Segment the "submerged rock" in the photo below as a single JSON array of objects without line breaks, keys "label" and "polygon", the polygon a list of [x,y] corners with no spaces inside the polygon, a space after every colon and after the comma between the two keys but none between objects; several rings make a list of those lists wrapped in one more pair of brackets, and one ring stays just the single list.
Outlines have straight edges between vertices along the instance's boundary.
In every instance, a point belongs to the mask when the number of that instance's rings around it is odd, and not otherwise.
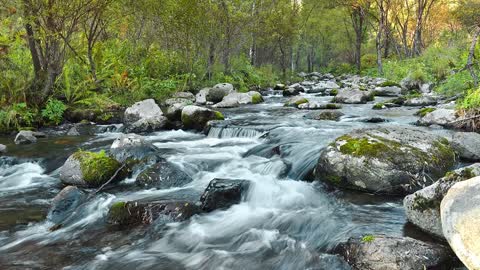
[{"label": "submerged rock", "polygon": [[457,183],[480,175],[480,163],[478,163],[473,165],[455,170],[447,173],[446,176],[440,179],[435,183],[412,194],[405,197],[404,200],[404,206],[407,218],[411,223],[417,226],[424,231],[439,238],[444,238],[443,235],[440,216],[440,205],[442,200],[450,188]]},{"label": "submerged rock", "polygon": [[317,112],[313,112],[306,115],[305,116],[306,118],[311,119],[318,120],[322,120],[339,121],[342,116],[345,115],[341,112],[339,111],[329,110],[325,110],[327,111]]},{"label": "submerged rock", "polygon": [[75,186],[67,186],[58,193],[54,198],[51,206],[47,216],[47,220],[58,225],[65,221],[77,208],[80,205],[86,200],[87,194]]},{"label": "submerged rock", "polygon": [[139,133],[144,132],[150,132],[163,129],[168,124],[168,120],[163,114],[160,108],[153,99],[149,99],[135,103],[130,107],[126,109],[124,117],[124,122],[126,130],[129,132]]},{"label": "submerged rock", "polygon": [[285,102],[284,106],[289,107],[293,107],[297,108],[300,106],[298,105],[304,104],[310,102],[307,99],[301,96],[296,96],[291,98]]},{"label": "submerged rock", "polygon": [[154,187],[159,189],[163,189],[175,187],[180,187],[186,185],[194,180],[178,166],[166,160],[162,160],[148,168],[138,175],[136,179],[136,184],[145,187],[150,188]]},{"label": "submerged rock", "polygon": [[[94,187],[98,187],[110,180],[121,167],[121,164],[113,158],[108,156],[103,152],[96,153],[84,151],[78,151],[70,156],[60,169],[60,180],[67,185]],[[126,175],[126,171],[121,170],[114,179],[116,181],[122,180]]]},{"label": "submerged rock", "polygon": [[107,217],[107,221],[109,224],[126,226],[132,226],[144,224],[145,225],[152,224],[157,219],[161,217],[167,222],[178,222],[187,220],[192,216],[201,212],[198,206],[192,202],[184,201],[161,201],[157,202],[119,202],[115,203],[111,206]]},{"label": "submerged rock", "polygon": [[205,128],[207,123],[212,120],[222,120],[225,118],[221,112],[215,111],[207,108],[196,106],[190,105],[183,108],[181,118],[183,124],[185,128],[189,129],[202,130]]},{"label": "submerged rock", "polygon": [[350,238],[346,243],[342,243],[334,250],[345,258],[344,259],[355,269],[362,270],[410,270],[433,269],[439,269],[451,264],[452,260],[452,255],[449,249],[442,245],[424,242],[408,237],[400,237],[378,236],[369,235],[362,238]]},{"label": "submerged rock", "polygon": [[443,234],[447,240],[451,247],[458,257],[468,269],[480,269],[480,216],[480,177],[476,177],[471,179],[460,182],[451,187],[441,203],[440,212]]},{"label": "submerged rock", "polygon": [[364,104],[372,100],[374,96],[372,92],[367,91],[363,91],[355,89],[350,89],[344,88],[346,89],[340,89],[336,95],[333,101],[337,103],[354,104]]},{"label": "submerged rock", "polygon": [[389,194],[408,194],[434,182],[438,178],[443,176],[453,165],[455,160],[455,154],[447,140],[417,129],[397,128],[378,128],[357,130],[342,136],[337,139],[323,150],[314,173],[315,179],[327,182],[336,186],[371,192]]},{"label": "submerged rock", "polygon": [[200,199],[201,203],[201,207],[203,211],[209,212],[218,209],[224,209],[236,204],[240,203],[245,196],[249,189],[250,185],[250,181],[246,180],[220,179],[213,179],[209,184]]},{"label": "submerged rock", "polygon": [[22,130],[16,136],[14,140],[15,144],[28,144],[35,143],[37,142],[37,138],[43,138],[47,136],[45,134],[41,132],[37,132]]},{"label": "submerged rock", "polygon": [[144,137],[136,134],[122,134],[121,136],[114,140],[110,148],[110,152],[113,157],[118,161],[122,163],[128,160],[141,160],[157,152],[157,148],[150,142],[146,141]]},{"label": "submerged rock", "polygon": [[461,159],[472,161],[480,161],[480,134],[473,132],[457,132],[453,134],[451,141],[452,146],[458,154]]}]

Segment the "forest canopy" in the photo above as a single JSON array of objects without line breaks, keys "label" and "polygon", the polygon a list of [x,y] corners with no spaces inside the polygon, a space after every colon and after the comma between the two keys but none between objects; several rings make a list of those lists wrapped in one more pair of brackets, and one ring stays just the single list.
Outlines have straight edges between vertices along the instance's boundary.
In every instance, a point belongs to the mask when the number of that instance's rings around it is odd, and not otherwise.
[{"label": "forest canopy", "polygon": [[141,0],[135,1],[113,0],[2,0],[0,8],[0,88],[1,94],[0,129],[4,131],[34,126],[60,123],[65,111],[92,109],[103,110],[118,106],[127,106],[144,98],[164,99],[176,91],[197,91],[205,86],[221,82],[230,82],[240,91],[265,88],[281,82],[294,82],[298,72],[328,72],[336,74],[346,73],[385,77],[395,83],[408,76],[436,84],[436,90],[445,95],[461,95],[478,88],[478,38],[480,34],[480,0],[173,0]]}]

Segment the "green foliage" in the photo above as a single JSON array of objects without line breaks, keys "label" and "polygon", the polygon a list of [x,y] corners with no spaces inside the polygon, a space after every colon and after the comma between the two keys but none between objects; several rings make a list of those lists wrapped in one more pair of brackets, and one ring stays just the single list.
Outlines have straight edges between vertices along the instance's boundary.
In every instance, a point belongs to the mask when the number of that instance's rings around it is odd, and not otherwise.
[{"label": "green foliage", "polygon": [[49,99],[46,105],[45,109],[42,110],[41,115],[50,122],[51,122],[57,125],[63,120],[63,115],[66,109],[66,107],[64,103],[56,99]]},{"label": "green foliage", "polygon": [[423,108],[419,110],[414,114],[421,117],[423,117],[429,113],[434,111],[437,109],[432,107],[426,107],[428,108]]},{"label": "green foliage", "polygon": [[458,109],[465,110],[479,110],[480,108],[480,88],[476,90],[474,90],[468,91],[468,94],[459,102],[457,102],[457,105]]},{"label": "green foliage", "polygon": [[473,88],[473,82],[471,77],[468,71],[462,71],[447,77],[439,86],[436,90],[441,94],[451,96],[464,93],[468,90]]},{"label": "green foliage", "polygon": [[362,237],[361,241],[364,243],[369,243],[374,241],[375,240],[375,236],[371,235],[366,235]]},{"label": "green foliage", "polygon": [[16,103],[11,105],[5,106],[0,112],[0,132],[5,132],[13,130],[19,130],[23,127],[31,127],[35,119],[36,111],[28,107],[26,103]]}]

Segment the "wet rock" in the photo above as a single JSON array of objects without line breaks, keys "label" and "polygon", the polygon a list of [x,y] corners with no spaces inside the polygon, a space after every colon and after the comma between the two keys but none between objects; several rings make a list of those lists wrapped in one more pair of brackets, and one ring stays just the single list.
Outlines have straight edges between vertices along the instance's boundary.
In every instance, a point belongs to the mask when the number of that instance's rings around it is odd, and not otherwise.
[{"label": "wet rock", "polygon": [[7,152],[7,147],[5,145],[1,144],[0,145],[0,154],[3,154]]},{"label": "wet rock", "polygon": [[181,118],[183,124],[185,128],[189,129],[202,130],[205,128],[207,123],[212,120],[223,120],[224,118],[223,114],[217,111],[211,110],[207,108],[196,106],[190,105],[184,107],[182,111]]},{"label": "wet rock", "polygon": [[263,98],[260,93],[253,91],[251,91],[247,93],[239,93],[233,92],[224,97],[222,101],[218,103],[213,106],[215,108],[227,108],[238,107],[239,105],[250,104],[257,104],[263,102]]},{"label": "wet rock", "polygon": [[35,143],[37,142],[37,138],[42,138],[47,136],[45,134],[41,132],[37,132],[22,130],[16,136],[14,140],[15,144],[28,144]]},{"label": "wet rock", "polygon": [[468,269],[480,269],[480,238],[480,196],[480,177],[476,177],[471,179],[460,182],[451,187],[441,203],[440,212],[443,234],[457,256]]},{"label": "wet rock", "polygon": [[95,134],[95,125],[90,122],[80,122],[82,123],[77,123],[72,126],[68,131],[66,135],[69,136],[91,136]]},{"label": "wet rock", "polygon": [[150,132],[163,129],[168,124],[168,120],[163,114],[160,108],[153,99],[148,99],[136,103],[130,107],[126,109],[124,117],[124,122],[127,132],[141,133],[142,132]]},{"label": "wet rock", "polygon": [[186,201],[161,201],[157,202],[119,202],[115,203],[111,206],[107,217],[107,221],[109,224],[126,226],[145,225],[151,224],[159,218],[163,218],[168,222],[179,222],[187,220],[192,216],[201,212],[199,208],[196,204]]},{"label": "wet rock", "polygon": [[334,250],[345,258],[344,259],[355,269],[362,270],[409,270],[432,269],[440,269],[450,264],[452,260],[452,255],[449,249],[442,245],[424,242],[408,237],[402,237],[376,236],[370,235],[360,239],[356,238],[350,238],[346,243],[342,243]]},{"label": "wet rock", "polygon": [[389,108],[384,104],[384,103],[378,102],[380,103],[375,103],[372,108],[374,110],[380,110]]},{"label": "wet rock", "polygon": [[210,89],[211,88],[204,88],[200,90],[196,95],[195,103],[200,105],[204,105],[208,102],[207,101],[206,97]]},{"label": "wet rock", "polygon": [[368,102],[369,101],[373,100],[373,95],[371,92],[367,91],[363,91],[355,89],[340,89],[334,99],[334,102],[338,103],[353,104],[364,104]]},{"label": "wet rock", "polygon": [[298,108],[298,106],[302,104],[310,102],[305,98],[300,96],[296,96],[291,98],[285,102],[284,106],[289,107],[293,107]]},{"label": "wet rock", "polygon": [[137,176],[136,180],[136,184],[143,187],[149,188],[166,189],[168,188],[184,186],[194,180],[177,165],[166,160],[161,160],[161,161],[153,165],[149,168],[145,170]]},{"label": "wet rock", "polygon": [[298,106],[299,109],[312,110],[330,110],[341,109],[342,107],[341,105],[333,103],[323,104],[313,102],[309,102],[307,103],[303,103],[299,105]]},{"label": "wet rock", "polygon": [[274,88],[274,90],[284,90],[285,89],[285,85],[283,84],[276,84]]},{"label": "wet rock", "polygon": [[[84,151],[78,151],[70,156],[61,168],[59,176],[62,183],[68,185],[94,187],[98,187],[110,180],[121,167],[121,164],[116,160],[108,156],[103,152],[96,153]],[[126,172],[121,171],[115,176],[114,182],[122,180],[126,176]]]},{"label": "wet rock", "polygon": [[309,270],[327,270],[331,269],[340,270],[352,270],[351,266],[347,263],[344,259],[337,255],[325,254],[321,254],[318,259],[318,263],[315,264],[315,266],[307,268]]},{"label": "wet rock", "polygon": [[433,97],[429,96],[422,96],[420,97],[416,97],[405,100],[406,101],[402,104],[405,106],[432,106],[437,104],[437,99]]},{"label": "wet rock", "polygon": [[177,103],[170,105],[167,109],[165,115],[170,121],[181,121],[181,114],[184,107],[190,105],[189,103]]},{"label": "wet rock", "polygon": [[224,209],[236,204],[240,203],[247,193],[249,189],[250,185],[250,181],[246,180],[220,179],[213,179],[209,184],[200,199],[201,203],[201,207],[203,211],[209,212],[218,209]]},{"label": "wet rock", "polygon": [[480,134],[473,132],[457,132],[453,134],[451,141],[452,146],[455,150],[461,159],[472,161],[480,161]]},{"label": "wet rock", "polygon": [[339,121],[342,116],[345,115],[341,112],[339,111],[329,110],[325,110],[327,111],[318,112],[314,112],[304,116],[309,119],[319,120],[322,120]]},{"label": "wet rock", "polygon": [[373,117],[369,118],[363,119],[361,121],[365,123],[382,123],[389,122],[389,120],[379,117]]},{"label": "wet rock", "polygon": [[376,96],[382,96],[391,97],[400,96],[402,91],[402,90],[400,87],[396,86],[386,86],[384,87],[377,87],[373,90]]},{"label": "wet rock", "polygon": [[429,126],[432,125],[437,125],[445,127],[449,127],[453,125],[452,121],[453,122],[457,119],[455,110],[451,109],[436,109],[432,111],[425,114],[418,122],[419,125]]},{"label": "wet rock", "polygon": [[408,194],[416,191],[440,178],[454,165],[455,153],[447,140],[419,129],[401,128],[389,128],[364,129],[351,132],[338,138],[323,150],[314,173],[316,179],[327,182],[335,186],[371,192],[389,194]]},{"label": "wet rock", "polygon": [[87,194],[75,186],[67,186],[58,193],[54,198],[47,216],[47,220],[55,224],[60,224],[70,217],[72,213],[76,210],[78,206],[85,202],[87,198]]},{"label": "wet rock", "polygon": [[157,148],[150,142],[146,141],[144,137],[136,134],[122,134],[121,136],[114,140],[110,148],[110,153],[115,159],[121,163],[123,163],[128,160],[141,160],[148,156],[157,153]]},{"label": "wet rock", "polygon": [[207,93],[206,94],[206,101],[209,102],[216,103],[221,102],[224,97],[229,94],[233,92],[234,92],[234,88],[232,84],[226,83],[216,84],[213,88],[208,89]]},{"label": "wet rock", "polygon": [[283,96],[295,96],[300,94],[300,92],[304,92],[305,90],[305,88],[299,84],[295,84],[290,86],[282,92]]},{"label": "wet rock", "polygon": [[405,197],[404,200],[404,206],[407,218],[411,223],[417,226],[424,231],[439,238],[443,238],[443,235],[440,216],[440,203],[450,188],[457,183],[474,177],[480,175],[480,163],[476,164],[449,172],[442,178],[433,184],[414,193]]}]

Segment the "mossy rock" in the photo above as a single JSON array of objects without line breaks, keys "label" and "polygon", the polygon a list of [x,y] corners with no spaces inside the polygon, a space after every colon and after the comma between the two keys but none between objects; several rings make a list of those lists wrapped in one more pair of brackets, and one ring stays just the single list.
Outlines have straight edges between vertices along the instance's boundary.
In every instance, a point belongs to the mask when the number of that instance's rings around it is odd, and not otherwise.
[{"label": "mossy rock", "polygon": [[415,114],[417,116],[423,117],[429,113],[435,111],[436,109],[437,108],[429,107],[425,107],[427,108],[423,108],[417,111]]},{"label": "mossy rock", "polygon": [[286,102],[285,102],[284,106],[287,107],[293,107],[298,108],[298,106],[302,104],[310,102],[306,98],[298,96],[297,96],[290,99]]},{"label": "mossy rock", "polygon": [[[60,178],[63,183],[73,185],[79,186],[98,187],[109,181],[122,166],[118,161],[108,155],[103,151],[98,152],[78,151],[69,157],[68,159],[62,167],[60,171]],[[122,169],[115,177],[114,181],[118,181],[126,177],[128,173],[126,169]]]},{"label": "mossy rock", "polygon": [[332,89],[330,92],[330,96],[336,96],[338,93],[338,89]]},{"label": "mossy rock", "polygon": [[386,81],[382,83],[378,86],[383,87],[400,87],[402,86],[398,83],[391,81]]},{"label": "mossy rock", "polygon": [[184,127],[187,129],[203,130],[206,126],[209,121],[218,120],[224,120],[224,116],[221,112],[212,110],[207,108],[190,105],[183,107],[181,118]]},{"label": "mossy rock", "polygon": [[260,93],[256,93],[252,95],[252,104],[258,104],[264,102],[264,100],[261,94]]},{"label": "mossy rock", "polygon": [[385,104],[383,103],[377,103],[371,108],[374,110],[380,110],[386,108]]},{"label": "mossy rock", "polygon": [[332,183],[336,186],[365,191],[388,194],[408,194],[414,192],[431,183],[442,176],[455,164],[455,154],[449,143],[442,138],[426,133],[422,130],[402,128],[379,128],[368,130],[358,130],[345,135],[338,138],[323,151],[314,172],[316,179]]}]

